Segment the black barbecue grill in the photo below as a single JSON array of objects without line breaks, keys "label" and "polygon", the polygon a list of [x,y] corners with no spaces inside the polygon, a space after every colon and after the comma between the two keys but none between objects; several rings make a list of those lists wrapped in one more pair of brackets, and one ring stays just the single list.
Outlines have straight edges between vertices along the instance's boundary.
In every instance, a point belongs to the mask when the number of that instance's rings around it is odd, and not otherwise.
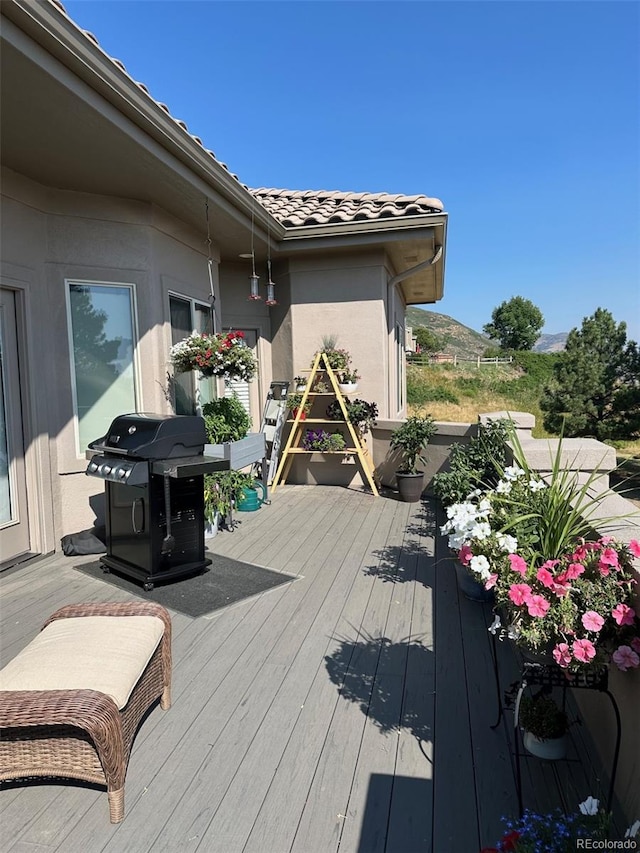
[{"label": "black barbecue grill", "polygon": [[229,461],[204,456],[205,432],[204,420],[197,416],[179,416],[138,413],[118,416],[112,423],[107,434],[90,444],[91,456],[86,472],[105,481],[106,499],[106,555],[100,558],[104,571],[113,570],[143,581],[145,590],[152,589],[156,581],[167,581],[206,570],[211,561],[204,556],[204,474],[229,469]]}]

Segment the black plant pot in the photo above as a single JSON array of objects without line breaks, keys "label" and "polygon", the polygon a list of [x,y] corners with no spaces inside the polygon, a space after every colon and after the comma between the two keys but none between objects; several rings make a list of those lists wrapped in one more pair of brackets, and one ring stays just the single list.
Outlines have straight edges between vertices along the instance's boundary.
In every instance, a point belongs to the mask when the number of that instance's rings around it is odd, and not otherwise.
[{"label": "black plant pot", "polygon": [[396,477],[398,490],[401,500],[405,502],[419,502],[424,488],[424,474],[420,473],[416,474],[396,472]]}]

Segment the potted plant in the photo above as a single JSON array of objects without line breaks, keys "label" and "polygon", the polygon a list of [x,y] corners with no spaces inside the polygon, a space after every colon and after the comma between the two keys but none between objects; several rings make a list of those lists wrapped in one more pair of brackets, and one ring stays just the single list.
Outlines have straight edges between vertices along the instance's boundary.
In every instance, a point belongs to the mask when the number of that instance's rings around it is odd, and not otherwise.
[{"label": "potted plant", "polygon": [[[352,401],[345,399],[344,401],[348,419],[361,439],[375,424],[378,414],[378,409],[376,403],[370,403],[364,400],[356,398]],[[339,402],[335,400],[329,404],[326,411],[327,417],[333,420],[343,420],[343,412]]]},{"label": "potted plant", "polygon": [[203,413],[208,444],[216,445],[232,441],[238,441],[246,437],[251,426],[251,420],[238,395],[234,394],[230,397],[222,397],[206,403],[203,407]]},{"label": "potted plant", "polygon": [[307,378],[300,376],[295,376],[293,382],[296,392],[304,392],[307,384]]},{"label": "potted plant", "polygon": [[338,432],[330,433],[322,429],[316,430],[307,430],[302,440],[302,448],[308,451],[325,452],[333,452],[345,450],[346,443],[343,435]]},{"label": "potted plant", "polygon": [[293,394],[290,394],[287,398],[287,406],[293,418],[297,417],[299,411],[299,419],[304,420],[309,413],[311,408],[311,400],[306,400],[303,406],[302,401],[304,395],[303,392],[297,392]]},{"label": "potted plant", "polygon": [[348,368],[344,370],[338,371],[338,383],[341,393],[346,394],[355,392],[357,389],[357,384],[360,377],[355,369]]},{"label": "potted plant", "polygon": [[[589,523],[603,493],[590,498],[591,479],[583,483],[559,468],[560,444],[550,476],[542,480],[518,453],[518,463],[504,468],[495,488],[474,491],[465,501],[447,507],[447,521],[440,530],[449,537],[449,545],[469,573],[495,594],[496,603],[508,623],[503,627],[498,614],[491,630],[514,641],[527,656],[548,653],[548,660],[575,678],[586,677],[606,665],[613,664],[621,671],[640,668],[640,625],[634,605],[634,558],[640,558],[640,541],[618,542],[609,537],[595,538]],[[517,439],[511,441],[518,451]]]},{"label": "potted plant", "polygon": [[218,334],[194,333],[171,347],[170,354],[171,363],[176,373],[198,371],[204,376],[215,376],[230,379],[249,381],[255,376],[257,369],[257,362],[251,350],[244,341],[244,334],[238,331]]},{"label": "potted plant", "polygon": [[214,536],[218,529],[224,525],[233,507],[242,497],[245,488],[251,488],[254,482],[253,476],[232,469],[204,476],[204,485],[205,521],[209,529],[209,537]]},{"label": "potted plant", "polygon": [[569,724],[566,712],[558,706],[552,696],[545,692],[540,691],[533,695],[522,695],[518,710],[518,721],[523,733],[523,743],[526,750],[537,757],[552,760],[562,759],[566,753],[566,735]]},{"label": "potted plant", "polygon": [[412,415],[391,435],[390,446],[391,450],[400,450],[402,457],[402,465],[396,472],[397,485],[401,500],[408,502],[417,502],[420,498],[423,490],[424,480],[424,473],[418,470],[419,461],[426,462],[426,458],[420,454],[438,429],[430,415]]}]

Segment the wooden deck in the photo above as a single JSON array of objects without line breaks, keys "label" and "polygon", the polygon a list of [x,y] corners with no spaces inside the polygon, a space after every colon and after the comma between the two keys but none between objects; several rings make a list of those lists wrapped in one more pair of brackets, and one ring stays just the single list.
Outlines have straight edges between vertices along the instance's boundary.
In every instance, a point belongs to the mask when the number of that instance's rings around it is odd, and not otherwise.
[{"label": "wooden deck", "polygon": [[[433,503],[408,504],[338,487],[284,486],[259,512],[240,514],[240,527],[213,540],[216,552],[302,577],[259,596],[196,620],[174,613],[173,707],[166,713],[155,707],[138,732],[127,774],[125,822],[110,825],[105,792],[94,787],[64,782],[3,785],[0,794],[0,847],[4,853],[80,852],[319,853],[473,853],[499,838],[501,816],[518,812],[508,739],[510,715],[493,731],[497,705],[487,626],[491,619],[490,607],[460,597],[452,562],[435,554],[436,517]],[[130,595],[73,570],[74,564],[88,561],[58,555],[1,575],[1,661],[9,660],[31,639],[51,612],[66,603],[126,599]],[[593,791],[579,763],[551,763],[523,761],[525,804],[533,807],[574,806]],[[504,683],[515,671],[509,647],[499,646]]]}]

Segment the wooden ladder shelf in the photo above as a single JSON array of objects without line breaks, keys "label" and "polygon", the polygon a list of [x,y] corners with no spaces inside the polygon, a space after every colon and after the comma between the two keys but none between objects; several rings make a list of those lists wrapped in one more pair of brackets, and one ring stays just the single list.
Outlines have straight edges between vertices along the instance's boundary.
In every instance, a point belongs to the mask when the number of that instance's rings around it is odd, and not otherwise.
[{"label": "wooden ladder shelf", "polygon": [[[344,398],[335,375],[324,352],[318,352],[315,357],[300,405],[298,408],[270,490],[275,493],[278,484],[286,482],[295,454],[327,453],[333,455],[352,456],[357,458],[364,478],[375,496],[379,495],[374,479],[374,468],[373,461],[367,449],[362,443],[348,416]],[[299,446],[303,427],[312,424],[333,424],[345,424],[348,434],[349,447],[339,451],[316,451],[306,450]],[[343,419],[337,421],[324,418],[302,419],[306,403],[317,394],[311,391],[318,372],[325,374],[329,380],[333,389],[333,393],[341,408]]]}]

